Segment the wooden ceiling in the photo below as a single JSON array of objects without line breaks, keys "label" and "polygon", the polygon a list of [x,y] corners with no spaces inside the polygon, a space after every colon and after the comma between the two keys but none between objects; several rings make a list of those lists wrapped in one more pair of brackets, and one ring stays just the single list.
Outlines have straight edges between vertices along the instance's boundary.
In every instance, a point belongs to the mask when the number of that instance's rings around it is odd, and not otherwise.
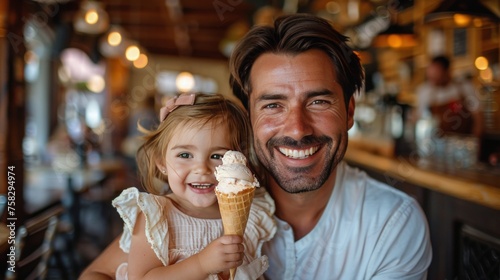
[{"label": "wooden ceiling", "polygon": [[[72,27],[72,23],[83,1],[97,1],[102,3],[112,25],[118,25],[125,29],[129,38],[136,41],[148,52],[153,54],[195,57],[217,59],[228,59],[221,50],[221,42],[229,36],[242,36],[254,22],[255,13],[265,7],[275,7],[286,12],[290,9],[294,12],[303,12],[324,13],[324,9],[331,0],[24,0],[35,7],[31,9],[37,13],[44,11],[57,11],[57,14],[50,14],[49,20],[51,20],[59,40],[59,48],[74,46],[78,47],[89,53],[91,57],[98,59],[98,39],[103,35],[88,35],[75,33]],[[414,0],[358,0],[359,14],[358,22],[349,21],[347,8],[349,0],[336,0],[340,5],[340,10],[335,21],[341,28],[358,23],[366,16],[374,11],[376,5],[413,5]],[[498,5],[500,0],[482,0]]]},{"label": "wooden ceiling", "polygon": [[227,28],[240,19],[245,19],[251,11],[251,6],[242,1],[237,5],[225,4],[225,10],[216,10],[212,1],[186,0],[147,0],[137,1],[115,0],[102,0],[109,15],[111,24],[120,25],[128,32],[130,37],[134,39],[149,52],[159,54],[192,56],[196,57],[225,58],[219,49],[219,43],[226,35]]},{"label": "wooden ceiling", "polygon": [[[285,11],[300,12],[325,13],[325,8],[328,3],[335,2],[340,5],[340,10],[335,21],[341,28],[359,23],[366,16],[373,12],[377,5],[413,4],[414,0],[360,0],[356,2],[359,6],[358,22],[347,19],[348,11],[348,3],[352,0],[191,0],[92,0],[101,2],[109,16],[110,24],[120,26],[125,29],[130,39],[134,40],[149,53],[163,55],[184,56],[215,59],[228,59],[221,50],[221,42],[229,36],[242,36],[254,22],[254,15],[264,7],[275,7]],[[42,11],[57,11],[57,14],[50,14],[49,18],[54,28],[60,49],[71,46],[79,47],[96,59],[99,54],[97,45],[99,39],[103,35],[89,35],[76,33],[72,28],[72,23],[82,3],[89,0],[23,0],[30,4],[32,12],[38,13]],[[496,3],[500,0],[482,0]]]},{"label": "wooden ceiling", "polygon": [[[111,25],[119,25],[127,32],[130,39],[134,40],[148,52],[152,54],[182,56],[217,59],[228,59],[221,49],[221,42],[229,37],[242,36],[254,22],[254,15],[264,7],[271,7],[284,12],[313,12],[318,6],[324,7],[328,0],[23,0],[31,5],[30,12],[51,11],[57,11],[57,15],[50,15],[49,19],[52,23],[58,42],[56,47],[60,49],[67,47],[77,47],[88,53],[94,61],[99,58],[98,41],[102,34],[96,35],[80,34],[74,31],[72,24],[81,4],[86,1],[97,1],[103,4]],[[361,0],[360,3],[382,2],[391,0]],[[347,4],[348,0],[336,1]]]},{"label": "wooden ceiling", "polygon": [[[119,25],[127,32],[128,38],[135,41],[149,53],[154,54],[219,59],[228,59],[220,50],[220,43],[226,36],[230,28],[237,23],[249,22],[253,11],[262,4],[254,4],[249,1],[237,0],[104,0],[98,0],[103,4],[111,25]],[[80,4],[85,0],[29,0],[32,10],[58,10],[58,15],[51,18],[55,32],[64,34],[62,39],[65,47],[76,46],[90,52],[97,50],[96,46],[89,46],[89,44],[97,45],[100,35],[77,34],[72,27],[72,22],[80,8]]]}]

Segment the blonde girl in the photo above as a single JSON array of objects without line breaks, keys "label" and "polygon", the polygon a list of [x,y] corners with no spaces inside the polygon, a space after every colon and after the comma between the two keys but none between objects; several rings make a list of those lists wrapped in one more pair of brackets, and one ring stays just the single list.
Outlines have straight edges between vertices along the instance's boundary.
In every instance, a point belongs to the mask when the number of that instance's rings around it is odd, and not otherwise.
[{"label": "blonde girl", "polygon": [[[222,163],[221,159],[227,150],[238,150],[247,155],[251,138],[251,130],[245,111],[222,95],[184,94],[170,100],[161,108],[160,117],[161,122],[156,130],[148,132],[138,152],[138,165],[144,187],[147,192],[141,192],[135,187],[124,190],[113,202],[124,222],[124,231],[120,240],[120,247],[128,256],[128,261],[121,264],[116,271],[116,279],[227,279],[229,268],[238,267],[236,279],[259,279],[268,266],[267,258],[261,255],[261,245],[275,234],[276,227],[272,219],[274,204],[267,193],[256,194],[244,237],[224,235],[217,202],[214,191],[217,182],[214,175],[215,167]],[[165,195],[156,187],[155,178],[160,178],[167,182],[170,192]],[[255,164],[255,158],[249,158],[250,162]]]}]

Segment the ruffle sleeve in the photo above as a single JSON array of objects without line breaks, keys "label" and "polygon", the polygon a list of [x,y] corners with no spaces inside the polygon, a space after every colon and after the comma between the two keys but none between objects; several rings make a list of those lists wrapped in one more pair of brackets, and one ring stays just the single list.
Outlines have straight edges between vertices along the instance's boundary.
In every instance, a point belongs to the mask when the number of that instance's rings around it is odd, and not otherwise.
[{"label": "ruffle sleeve", "polygon": [[245,238],[248,242],[245,242],[247,252],[251,252],[254,257],[261,257],[261,250],[263,243],[270,240],[275,234],[277,230],[277,227],[273,218],[275,210],[275,205],[274,201],[264,188],[262,187],[256,189],[249,216],[245,233]]},{"label": "ruffle sleeve", "polygon": [[132,233],[140,210],[145,215],[146,225],[145,234],[153,250],[164,266],[169,263],[168,244],[168,224],[165,218],[162,214],[162,205],[158,200],[160,197],[151,194],[140,192],[135,186],[122,191],[122,193],[112,201],[112,205],[116,208],[120,216],[124,222],[123,232],[119,243],[120,247],[125,253],[129,253],[130,249]]}]

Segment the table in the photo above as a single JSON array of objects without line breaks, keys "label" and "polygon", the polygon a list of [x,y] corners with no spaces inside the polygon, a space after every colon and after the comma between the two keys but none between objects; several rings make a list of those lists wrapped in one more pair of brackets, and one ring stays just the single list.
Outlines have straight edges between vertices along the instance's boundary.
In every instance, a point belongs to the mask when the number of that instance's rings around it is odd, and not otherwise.
[{"label": "table", "polygon": [[24,189],[25,211],[29,216],[52,205],[65,199],[72,199],[75,195],[79,195],[87,191],[92,187],[97,185],[114,175],[115,172],[122,170],[124,165],[120,160],[114,159],[100,161],[99,163],[82,167],[70,169],[59,169],[48,166],[40,166],[32,168],[26,170],[26,177]]},{"label": "table", "polygon": [[32,216],[56,204],[61,203],[67,207],[74,231],[74,240],[78,239],[81,224],[80,219],[80,203],[82,194],[86,193],[93,187],[101,185],[108,179],[124,168],[124,164],[119,159],[111,159],[107,160],[103,160],[98,163],[76,168],[54,168],[51,166],[41,166],[26,170],[26,181],[24,189],[25,210],[28,216]]},{"label": "table", "polygon": [[30,216],[56,203],[61,202],[66,199],[71,199],[74,194],[78,194],[83,192],[93,185],[94,185],[104,178],[103,172],[79,169],[70,171],[58,171],[46,166],[26,171],[26,182],[24,188],[25,209],[26,213]]}]

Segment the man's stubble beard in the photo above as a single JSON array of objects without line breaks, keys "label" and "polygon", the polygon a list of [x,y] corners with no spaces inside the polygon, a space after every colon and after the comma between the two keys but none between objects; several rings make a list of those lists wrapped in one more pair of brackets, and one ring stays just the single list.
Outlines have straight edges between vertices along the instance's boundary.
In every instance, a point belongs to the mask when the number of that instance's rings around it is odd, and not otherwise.
[{"label": "man's stubble beard", "polygon": [[[280,169],[277,164],[272,164],[276,162],[274,155],[275,152],[278,153],[273,147],[273,145],[268,145],[264,147],[258,143],[255,143],[255,151],[259,160],[268,173],[275,181],[279,187],[288,193],[294,194],[314,191],[322,187],[328,179],[331,174],[341,161],[344,156],[347,146],[347,134],[342,134],[338,140],[339,144],[336,150],[332,151],[333,141],[330,137],[329,140],[323,148],[324,150],[326,147],[327,151],[323,165],[324,167],[318,177],[311,177],[307,176],[311,167],[286,168],[285,172],[280,172]],[[267,148],[269,155],[269,162],[262,152],[260,152]],[[293,174],[291,177],[281,175],[280,173]]]}]

